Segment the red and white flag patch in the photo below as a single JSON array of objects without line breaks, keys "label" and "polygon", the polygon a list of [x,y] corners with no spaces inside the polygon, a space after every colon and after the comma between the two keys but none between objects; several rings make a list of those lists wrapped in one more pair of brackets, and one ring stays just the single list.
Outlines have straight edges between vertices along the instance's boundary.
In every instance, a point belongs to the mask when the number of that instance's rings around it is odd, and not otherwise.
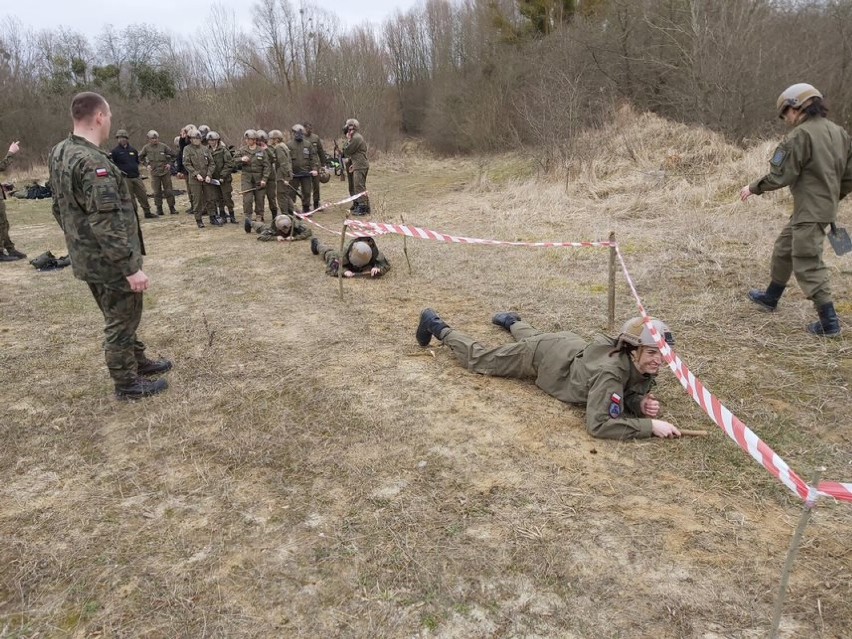
[{"label": "red and white flag patch", "polygon": [[109,174],[108,170],[105,168],[96,168],[96,176],[100,178],[107,177]]}]

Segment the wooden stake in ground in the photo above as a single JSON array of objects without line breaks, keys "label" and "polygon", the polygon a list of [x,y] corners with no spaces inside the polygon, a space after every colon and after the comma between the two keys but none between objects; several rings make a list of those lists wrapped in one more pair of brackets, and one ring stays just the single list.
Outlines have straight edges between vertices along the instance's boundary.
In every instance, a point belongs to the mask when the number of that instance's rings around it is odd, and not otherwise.
[{"label": "wooden stake in ground", "polygon": [[[615,296],[616,274],[616,249],[614,245],[610,247],[609,264],[608,299],[608,330],[613,332],[615,319]],[[615,232],[609,233],[609,242],[615,244]]]},{"label": "wooden stake in ground", "polygon": [[[407,262],[409,275],[413,274],[412,273],[412,269],[409,257],[407,245],[407,236],[403,234],[403,248],[405,257]],[[400,218],[403,225],[405,225],[405,221],[403,216],[401,214]]]},{"label": "wooden stake in ground", "polygon": [[[819,495],[811,502],[806,501],[790,546],[782,573],[779,589],[773,612],[772,627],[768,639],[777,639],[790,576],[801,541],[812,512],[816,505]],[[822,474],[826,470],[823,466],[815,471],[810,485],[816,487]]]},{"label": "wooden stake in ground", "polygon": [[340,299],[343,300],[343,273],[344,269],[343,266],[344,244],[346,236],[346,230],[347,228],[346,223],[348,220],[348,212],[344,219],[341,231],[341,235],[339,251],[338,266],[339,294]]}]

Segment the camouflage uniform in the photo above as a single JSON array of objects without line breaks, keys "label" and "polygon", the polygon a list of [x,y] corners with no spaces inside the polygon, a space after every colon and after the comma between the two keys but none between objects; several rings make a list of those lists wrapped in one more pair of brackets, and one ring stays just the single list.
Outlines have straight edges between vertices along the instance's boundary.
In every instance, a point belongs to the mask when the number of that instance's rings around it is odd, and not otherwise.
[{"label": "camouflage uniform", "polygon": [[302,212],[310,211],[312,187],[312,181],[311,170],[319,170],[318,158],[314,148],[306,138],[301,141],[291,139],[286,143],[290,154],[293,177],[290,183],[293,188],[298,190],[302,201]]},{"label": "camouflage uniform", "polygon": [[[349,165],[347,169],[352,168],[352,191],[349,195],[354,195],[366,191],[366,185],[367,175],[369,168],[369,162],[367,156],[367,145],[361,134],[356,131],[348,142],[344,147],[343,152],[345,156],[349,159]],[[356,202],[356,204],[369,209],[370,204],[368,196],[362,196]]]},{"label": "camouflage uniform", "polygon": [[136,332],[141,319],[144,294],[131,292],[127,277],[141,270],[145,250],[138,218],[133,208],[128,187],[120,171],[110,160],[106,152],[82,138],[72,134],[54,147],[49,158],[50,180],[53,191],[53,215],[63,230],[75,277],[87,283],[105,319],[105,360],[111,376],[117,386],[132,383],[136,377],[138,363],[145,362],[145,345],[137,339]]},{"label": "camouflage uniform", "polygon": [[209,149],[202,145],[185,147],[183,154],[183,163],[187,173],[186,177],[196,222],[201,223],[203,219],[203,214],[207,206],[207,202],[212,200],[211,185],[196,178],[200,175],[203,179],[209,177],[213,168],[213,159]]},{"label": "camouflage uniform", "polygon": [[[265,191],[260,186],[260,181],[268,181],[270,172],[267,155],[263,149],[258,146],[251,150],[246,146],[240,148],[237,154],[242,169],[241,182],[241,191],[247,191],[243,195],[243,206],[245,218],[252,222],[255,210],[262,221],[264,214],[264,197]],[[243,163],[239,158],[248,156],[248,163]]]},{"label": "camouflage uniform", "polygon": [[312,231],[299,221],[292,216],[287,216],[291,218],[291,229],[286,231],[278,230],[274,223],[267,225],[257,221],[251,222],[251,229],[260,235],[256,238],[260,241],[270,241],[277,240],[278,236],[287,238],[291,237],[293,241],[309,239],[312,235]]},{"label": "camouflage uniform", "polygon": [[292,161],[290,155],[288,146],[282,141],[270,147],[273,151],[277,168],[276,175],[276,193],[278,208],[279,212],[293,213],[293,194],[290,182],[292,179]]},{"label": "camouflage uniform", "polygon": [[[348,270],[354,273],[369,273],[373,267],[379,268],[379,276],[383,275],[389,271],[391,267],[389,261],[379,250],[372,237],[359,237],[349,241],[344,250],[342,265],[344,271]],[[317,254],[327,263],[326,274],[337,277],[340,261],[338,251],[321,243],[317,243]],[[353,244],[357,241],[362,241],[370,245],[373,255],[371,259],[366,265],[359,267],[352,264],[349,257]]]},{"label": "camouflage uniform", "polygon": [[[325,167],[327,163],[327,156],[322,145],[321,139],[317,134],[313,133],[305,138],[312,146],[315,153],[318,159],[319,167]],[[320,206],[320,182],[318,176],[312,176],[313,208],[315,209]]]},{"label": "camouflage uniform", "polygon": [[267,162],[270,168],[269,175],[266,186],[264,190],[266,198],[268,202],[272,219],[277,215],[279,210],[277,196],[277,175],[278,167],[276,161],[276,154],[269,144],[265,150],[267,157]]},{"label": "camouflage uniform", "polygon": [[[341,149],[341,155],[340,159],[341,163],[341,169],[346,177],[349,195],[352,196],[358,193],[355,191],[354,184],[353,173],[349,172],[348,169],[350,162],[346,155],[346,150],[349,144],[349,140],[345,139],[342,144]],[[353,203],[351,208],[354,209],[357,207],[357,203]]]},{"label": "camouflage uniform", "polygon": [[224,218],[226,208],[232,216],[234,212],[234,203],[232,197],[232,177],[234,170],[234,160],[230,150],[220,142],[219,147],[211,152],[213,165],[212,166],[211,177],[220,181],[220,186],[210,185],[210,189],[215,207],[219,209],[222,216]]},{"label": "camouflage uniform", "polygon": [[626,352],[617,350],[616,341],[600,335],[590,343],[572,332],[544,333],[521,321],[515,321],[509,329],[516,342],[489,350],[471,338],[453,329],[441,334],[441,341],[450,348],[462,365],[472,372],[490,376],[534,379],[537,386],[550,395],[565,403],[586,405],[586,428],[591,435],[598,438],[615,439],[648,438],[652,436],[652,419],[642,416],[641,401],[651,390],[655,382],[653,377],[640,374]]},{"label": "camouflage uniform", "polygon": [[[5,203],[6,197],[5,190],[0,187],[0,254],[4,250],[11,252],[15,250],[15,246],[9,235],[9,224],[7,216]],[[4,159],[0,160],[0,171],[4,171],[12,163],[14,155],[7,155]]]},{"label": "camouflage uniform", "polygon": [[159,142],[146,144],[140,152],[138,157],[140,162],[148,166],[151,183],[157,214],[163,214],[163,197],[167,201],[171,214],[177,214],[171,178],[170,166],[175,160],[175,154],[167,145]]}]

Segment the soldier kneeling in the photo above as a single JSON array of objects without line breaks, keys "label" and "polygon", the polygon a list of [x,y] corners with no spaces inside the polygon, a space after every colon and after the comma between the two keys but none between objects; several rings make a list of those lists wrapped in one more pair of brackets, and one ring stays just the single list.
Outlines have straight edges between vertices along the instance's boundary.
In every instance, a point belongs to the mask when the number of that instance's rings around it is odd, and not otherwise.
[{"label": "soldier kneeling", "polygon": [[284,214],[280,214],[275,217],[272,225],[267,225],[261,222],[245,219],[244,228],[247,234],[253,230],[259,234],[258,241],[291,241],[308,239],[312,235],[312,231],[300,222],[293,219],[290,215]]},{"label": "soldier kneeling", "polygon": [[351,240],[344,250],[342,261],[337,251],[319,242],[318,238],[313,238],[311,242],[311,250],[313,254],[321,256],[327,265],[326,274],[337,277],[340,266],[344,269],[343,273],[345,277],[365,276],[378,277],[390,270],[390,265],[387,259],[379,250],[373,238],[365,237]]}]

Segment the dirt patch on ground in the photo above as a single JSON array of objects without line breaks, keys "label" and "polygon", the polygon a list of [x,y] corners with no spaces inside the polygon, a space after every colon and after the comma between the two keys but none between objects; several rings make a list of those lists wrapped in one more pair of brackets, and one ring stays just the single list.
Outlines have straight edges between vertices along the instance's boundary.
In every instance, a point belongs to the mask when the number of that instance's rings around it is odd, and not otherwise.
[{"label": "dirt patch on ground", "polygon": [[[175,358],[169,393],[142,403],[120,404],[112,400],[99,346],[102,321],[86,287],[68,271],[40,274],[21,262],[0,267],[0,356],[3,370],[0,474],[0,636],[293,637],[505,637],[750,639],[765,636],[779,574],[799,510],[795,499],[716,430],[706,439],[617,443],[592,440],[583,429],[582,414],[522,382],[480,377],[463,370],[444,347],[418,348],[412,336],[421,307],[434,305],[451,324],[493,345],[510,339],[488,321],[494,311],[512,309],[546,331],[569,328],[588,336],[605,328],[606,252],[510,249],[408,241],[413,273],[408,274],[400,237],[378,239],[394,268],[382,281],[346,281],[344,301],[307,244],[258,243],[238,226],[200,230],[183,214],[143,223],[152,285],[140,334],[153,352]],[[614,228],[650,310],[672,323],[681,356],[726,403],[800,471],[825,463],[828,479],[852,479],[848,339],[817,343],[801,331],[813,310],[795,289],[775,316],[760,315],[743,300],[746,287],[764,283],[769,249],[788,205],[780,195],[743,208],[730,203],[738,185],[763,170],[767,149],[741,154],[686,128],[653,147],[657,119],[622,122],[612,140],[630,138],[634,160],[614,146],[598,167],[572,167],[572,182],[489,178],[487,161],[454,160],[451,180],[444,162],[407,156],[371,171],[377,220],[407,222],[465,235],[503,239],[576,240],[604,238]],[[814,518],[794,572],[782,637],[847,637],[852,614],[849,506],[822,505]],[[64,253],[62,238],[44,203],[10,203],[12,236],[24,251]],[[684,428],[714,429],[666,371],[659,390],[669,417]],[[702,153],[685,151],[691,175],[678,177],[669,147],[694,143]],[[849,298],[851,284],[831,257],[837,299]],[[636,312],[619,284],[619,319]],[[342,198],[344,185],[332,180],[323,198]],[[342,210],[318,216],[337,229]],[[704,181],[691,176],[698,169],[714,173]]]}]

